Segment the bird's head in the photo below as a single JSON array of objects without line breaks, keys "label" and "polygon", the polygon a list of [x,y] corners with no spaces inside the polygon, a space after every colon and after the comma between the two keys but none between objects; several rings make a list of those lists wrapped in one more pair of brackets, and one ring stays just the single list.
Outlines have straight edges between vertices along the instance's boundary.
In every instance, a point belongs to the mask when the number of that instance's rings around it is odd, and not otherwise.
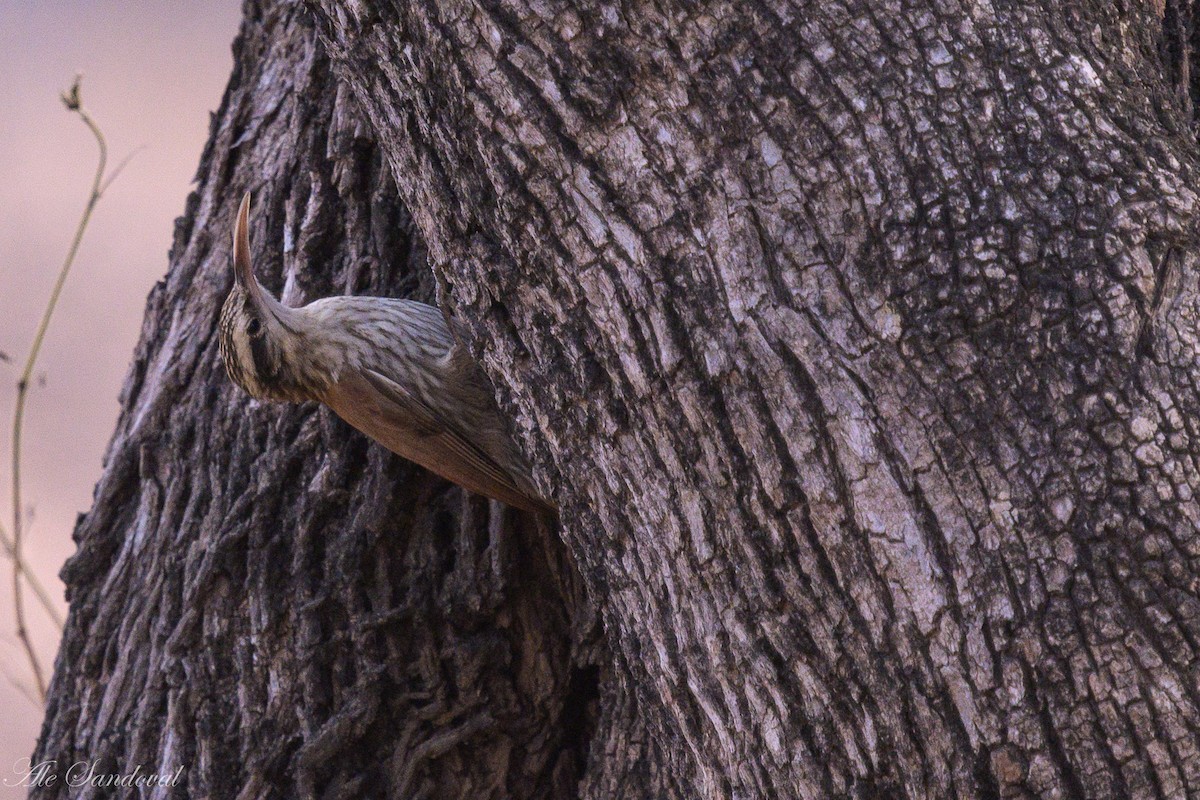
[{"label": "bird's head", "polygon": [[240,205],[234,231],[234,284],[223,306],[219,324],[219,350],[229,377],[254,397],[261,399],[294,400],[305,399],[290,367],[290,357],[297,334],[292,318],[296,311],[284,306],[268,293],[255,277],[251,263],[248,224],[250,194],[246,192]]}]

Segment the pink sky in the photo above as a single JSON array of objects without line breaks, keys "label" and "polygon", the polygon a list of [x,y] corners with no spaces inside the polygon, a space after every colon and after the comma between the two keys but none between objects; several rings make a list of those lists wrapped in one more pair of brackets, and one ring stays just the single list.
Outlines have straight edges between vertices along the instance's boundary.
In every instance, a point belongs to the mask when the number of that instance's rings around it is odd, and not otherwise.
[{"label": "pink sky", "polygon": [[[26,412],[24,496],[34,512],[27,539],[27,555],[44,583],[62,600],[57,570],[74,549],[70,536],[77,513],[88,510],[101,459],[117,414],[117,397],[140,327],[146,294],[166,270],[174,218],[181,214],[207,133],[209,113],[217,108],[232,65],[230,49],[241,12],[235,0],[79,0],[75,2],[0,0],[0,247],[0,351],[22,360],[86,197],[96,155],[95,144],[80,119],[66,112],[57,97],[76,72],[84,72],[83,99],[109,140],[112,162],[145,145],[100,203],[58,307],[38,365],[46,383],[33,389]],[[12,683],[32,683],[13,631],[10,563],[3,559],[0,574],[0,800],[25,796],[26,790],[6,786],[16,762],[31,753],[42,714]],[[9,434],[18,365],[0,363],[0,520],[11,531]],[[27,593],[30,620],[45,666],[50,668],[59,634]]]}]

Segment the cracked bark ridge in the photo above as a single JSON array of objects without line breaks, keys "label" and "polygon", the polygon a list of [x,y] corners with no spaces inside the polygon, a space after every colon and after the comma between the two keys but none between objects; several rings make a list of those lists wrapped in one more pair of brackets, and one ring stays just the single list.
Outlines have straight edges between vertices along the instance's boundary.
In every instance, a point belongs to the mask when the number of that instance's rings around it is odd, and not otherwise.
[{"label": "cracked bark ridge", "polygon": [[[339,292],[431,298],[432,281],[382,153],[347,92],[339,86],[303,12],[290,4],[250,2],[235,48],[235,68],[198,172],[198,186],[177,226],[168,275],[153,291],[93,509],[77,526],[78,551],[63,570],[71,606],[35,760],[56,760],[59,780],[30,794],[35,798],[131,796],[189,798],[574,797],[585,759],[599,673],[577,578],[554,531],[455,488],[389,454],[317,406],[258,405],[228,381],[218,358],[215,322],[231,282],[229,242],[234,209],[243,189],[255,192],[254,238],[263,282],[293,303]],[[76,761],[95,762],[97,772],[184,772],[177,787],[139,790],[66,785],[66,769]]]},{"label": "cracked bark ridge", "polygon": [[406,2],[308,0],[338,74],[358,99],[426,243],[447,304],[472,326],[483,361],[562,504],[565,536],[606,625],[613,675],[582,788],[585,797],[969,797],[1174,798],[1200,795],[1200,551],[1196,150],[1191,126],[1191,4],[867,2],[735,3]]}]

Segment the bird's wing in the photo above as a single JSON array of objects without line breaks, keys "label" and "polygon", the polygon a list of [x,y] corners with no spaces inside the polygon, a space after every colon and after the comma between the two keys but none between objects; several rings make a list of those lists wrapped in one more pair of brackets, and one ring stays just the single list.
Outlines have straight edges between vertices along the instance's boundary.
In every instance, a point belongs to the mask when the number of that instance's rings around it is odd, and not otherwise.
[{"label": "bird's wing", "polygon": [[344,375],[333,388],[326,401],[344,419],[391,450],[466,488],[526,510],[545,511],[544,504],[521,490],[508,472],[465,436],[443,415],[399,384],[377,371],[365,368]]}]

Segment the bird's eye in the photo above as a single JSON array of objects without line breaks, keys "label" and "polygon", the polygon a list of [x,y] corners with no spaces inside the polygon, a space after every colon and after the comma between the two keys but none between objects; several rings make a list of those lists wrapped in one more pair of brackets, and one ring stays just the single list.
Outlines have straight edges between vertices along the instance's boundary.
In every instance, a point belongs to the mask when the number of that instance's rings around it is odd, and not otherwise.
[{"label": "bird's eye", "polygon": [[247,326],[248,335],[255,336],[261,332],[261,322],[256,318],[251,318]]}]

